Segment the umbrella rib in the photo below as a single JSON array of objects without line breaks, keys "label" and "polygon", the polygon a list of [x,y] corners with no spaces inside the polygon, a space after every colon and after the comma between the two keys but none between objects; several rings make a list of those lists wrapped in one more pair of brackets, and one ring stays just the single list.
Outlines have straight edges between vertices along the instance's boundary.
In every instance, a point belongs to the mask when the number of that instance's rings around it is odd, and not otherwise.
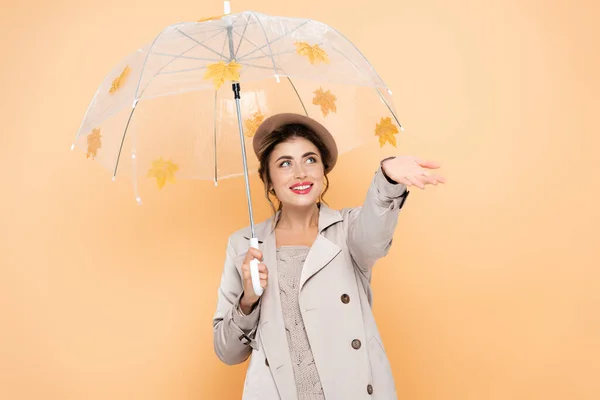
[{"label": "umbrella rib", "polygon": [[306,116],[308,116],[307,108],[306,107],[294,84],[291,79],[292,78],[287,77],[287,79],[291,85],[295,92],[304,110]]},{"label": "umbrella rib", "polygon": [[[259,49],[259,46],[257,45],[246,37],[245,33],[248,25],[249,19],[247,21],[246,27],[245,25],[244,30],[241,35],[234,30],[231,31],[240,37],[240,41],[238,43],[237,49],[235,50],[235,54],[234,58],[237,59],[237,55],[241,46],[242,41],[245,40],[252,45],[255,49]],[[262,49],[263,55],[262,57],[270,57],[268,56],[270,55],[263,50]]]},{"label": "umbrella rib", "polygon": [[[265,54],[260,56],[247,58],[242,58],[242,60],[249,61],[253,60],[257,60],[265,58],[270,56],[269,54]],[[287,50],[289,51],[284,51],[277,53],[277,55],[281,55],[285,54],[294,53],[297,51],[295,50]]]},{"label": "umbrella rib", "polygon": [[[136,90],[135,96],[135,100],[131,112],[124,130],[119,149],[113,172],[113,179],[115,179],[117,172],[121,154],[129,125],[135,111],[138,100],[143,94],[146,90],[153,79],[161,73],[161,71],[177,59],[175,58],[169,62],[159,69],[149,81],[143,89],[139,97],[138,96],[138,92],[142,77],[144,69],[148,59],[149,55],[152,54],[152,49],[159,37],[156,37],[149,49],[144,62]],[[180,54],[182,55],[194,49],[197,46],[193,46]],[[205,40],[209,40],[221,33],[220,32]],[[201,43],[196,40],[197,44],[207,47]],[[182,33],[179,29],[175,29]]]},{"label": "umbrella rib", "polygon": [[339,50],[334,46],[332,46],[332,49],[336,52],[344,57],[352,66],[355,70],[357,72],[362,75],[364,75],[365,74],[363,70],[356,65],[348,56]]},{"label": "umbrella rib", "polygon": [[273,53],[271,47],[271,43],[269,40],[268,36],[264,27],[254,12],[250,13],[254,16],[262,30],[266,41],[266,45],[254,51],[262,50],[264,47],[268,47],[269,54],[270,54],[273,67],[275,73],[277,76],[278,71],[277,66],[273,57]]},{"label": "umbrella rib", "polygon": [[221,47],[221,52],[224,53],[225,51],[226,44],[228,43],[228,35],[223,35],[225,36],[225,40],[223,42],[222,49]]},{"label": "umbrella rib", "polygon": [[[271,56],[267,54],[267,55],[258,56],[256,57],[245,58],[242,60],[247,61],[253,61],[265,58]],[[286,54],[296,53],[296,50],[286,50],[288,51],[284,51],[277,53],[278,56]],[[319,43],[316,43],[320,46],[324,45],[323,44],[323,42]]]},{"label": "umbrella rib", "polygon": [[[154,78],[157,76],[166,68],[178,58],[176,57],[171,60],[161,67],[148,82],[142,91],[141,95],[138,97],[137,94],[137,88],[136,91],[136,98],[142,98],[143,94]],[[191,51],[197,47],[197,45],[194,45],[180,54],[180,56],[187,53],[187,52]],[[217,36],[222,33],[222,31],[206,39],[205,41],[207,41]],[[151,48],[150,50],[148,55],[151,54]],[[141,81],[141,73],[140,75],[140,83]],[[139,88],[139,82],[138,84],[138,90]]]},{"label": "umbrella rib", "polygon": [[[306,21],[302,23],[302,24],[288,32],[270,41],[269,41],[267,36],[266,38],[268,43],[240,57],[239,59],[243,59],[248,56],[256,52],[257,51],[261,50],[273,43],[285,37],[301,28],[301,27],[305,25],[310,21]],[[259,20],[259,24],[262,28],[262,25]],[[264,32],[264,27],[263,30]],[[266,36],[266,32],[265,35]]]},{"label": "umbrella rib", "polygon": [[229,59],[229,58],[206,45],[196,39],[184,32],[179,29],[176,28],[175,30],[184,36],[195,42],[196,44],[201,46],[214,53],[220,56],[222,58]]},{"label": "umbrella rib", "polygon": [[[201,61],[209,61],[216,62],[220,61],[220,59],[212,58],[204,58],[188,56],[179,55],[164,53],[159,53],[153,52],[152,54],[160,56],[171,57],[175,58],[176,59],[187,59]],[[198,46],[194,46],[194,48],[196,47]]]},{"label": "umbrella rib", "polygon": [[[248,37],[242,36],[239,43],[241,44],[242,40],[242,39],[246,41],[252,45],[256,48],[260,47],[253,42],[251,41],[247,38]],[[259,57],[261,58],[270,57],[270,54],[267,53],[263,50],[262,49],[263,54],[264,55]],[[241,35],[239,33],[233,32],[236,33],[237,35]],[[238,48],[239,50],[239,45]],[[237,50],[236,53],[237,55]],[[245,60],[247,60],[246,58]]]},{"label": "umbrella rib", "polygon": [[[236,49],[234,53],[234,59],[237,59],[237,55],[243,39],[245,38],[245,34],[247,29],[249,25],[250,19],[248,18],[246,19],[246,23],[245,25]],[[237,34],[238,33],[234,31],[236,30],[232,30],[232,32]]]},{"label": "umbrella rib", "polygon": [[198,67],[180,70],[179,70],[159,72],[154,76],[163,75],[169,75],[173,74],[189,72],[194,71],[202,70],[208,68],[205,66],[201,66],[203,67]]},{"label": "umbrella rib", "polygon": [[[229,38],[229,32],[228,34],[229,28],[226,32],[228,33],[224,35],[224,38],[222,47],[221,51],[224,55],[226,46],[228,44]],[[230,61],[231,59],[231,54],[229,59]]]},{"label": "umbrella rib", "polygon": [[219,32],[219,33],[223,32],[225,28],[224,26],[220,26],[218,25],[218,21],[213,21],[215,20],[211,21],[208,21],[196,22],[196,24],[205,24],[207,23],[212,25],[216,25],[218,26],[214,26],[209,29],[208,27],[205,28],[204,33]]},{"label": "umbrella rib", "polygon": [[372,70],[383,85],[386,86],[382,79],[371,64],[367,58],[356,46],[356,45],[346,38],[347,37],[337,30],[333,28],[329,28],[331,29],[350,44],[358,53]]},{"label": "umbrella rib", "polygon": [[252,68],[264,69],[269,70],[273,70],[273,67],[265,66],[256,65],[245,63],[240,63],[240,65]]},{"label": "umbrella rib", "polygon": [[134,104],[130,113],[124,132],[123,136],[122,136],[118,154],[117,157],[113,174],[113,180],[115,179],[120,159],[121,154],[126,136],[127,131],[131,121],[136,108]]},{"label": "umbrella rib", "polygon": [[136,89],[134,100],[132,106],[132,110],[129,116],[126,126],[124,130],[119,149],[113,172],[113,180],[116,180],[116,175],[118,168],[120,157],[127,132],[128,127],[132,117],[135,111],[138,99],[138,93],[140,86],[144,70],[145,70],[146,64],[154,46],[159,38],[163,34],[161,33],[155,38],[149,48],[148,52],[145,57],[137,84]]},{"label": "umbrella rib", "polygon": [[[392,109],[389,103],[385,99],[380,92],[378,87],[372,87],[377,93],[380,98],[386,106],[392,115],[394,119],[399,126],[402,130],[404,129],[402,125],[398,119],[395,113]],[[345,57],[357,71],[364,73],[354,62],[350,60],[348,56],[343,53],[333,46],[332,48],[338,53]],[[383,82],[373,67],[363,55],[364,60],[375,73],[378,77],[383,84]],[[359,50],[355,47],[356,50],[362,55]]]}]

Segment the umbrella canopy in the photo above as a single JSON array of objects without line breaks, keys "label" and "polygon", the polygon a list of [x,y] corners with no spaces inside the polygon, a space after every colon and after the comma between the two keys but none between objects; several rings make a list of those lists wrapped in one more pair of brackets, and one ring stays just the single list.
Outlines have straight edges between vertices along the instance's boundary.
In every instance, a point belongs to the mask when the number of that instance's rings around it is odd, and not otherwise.
[{"label": "umbrella canopy", "polygon": [[137,201],[142,202],[138,183],[152,179],[155,189],[161,189],[180,179],[199,179],[217,181],[254,172],[259,164],[252,151],[252,137],[258,126],[268,116],[282,112],[301,113],[317,120],[335,135],[340,154],[371,140],[395,146],[397,133],[402,129],[393,106],[391,92],[361,52],[339,32],[323,23],[308,19],[271,16],[250,11],[197,21],[174,24],[166,28],[151,42],[126,57],[105,78],[91,101],[72,147],[81,148],[89,159],[94,160],[110,170],[114,179],[122,174],[132,177]]}]

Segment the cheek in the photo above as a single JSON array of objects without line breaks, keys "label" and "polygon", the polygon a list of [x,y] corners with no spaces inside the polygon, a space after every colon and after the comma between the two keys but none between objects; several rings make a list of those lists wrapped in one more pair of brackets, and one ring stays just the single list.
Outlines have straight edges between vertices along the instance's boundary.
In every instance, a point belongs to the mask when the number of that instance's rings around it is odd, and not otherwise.
[{"label": "cheek", "polygon": [[316,182],[323,183],[325,178],[324,177],[324,173],[321,165],[315,165],[313,169],[310,172],[311,179]]},{"label": "cheek", "polygon": [[271,179],[272,185],[276,188],[281,186],[286,185],[289,180],[289,173],[287,173],[287,170],[283,169],[275,169],[271,174]]}]

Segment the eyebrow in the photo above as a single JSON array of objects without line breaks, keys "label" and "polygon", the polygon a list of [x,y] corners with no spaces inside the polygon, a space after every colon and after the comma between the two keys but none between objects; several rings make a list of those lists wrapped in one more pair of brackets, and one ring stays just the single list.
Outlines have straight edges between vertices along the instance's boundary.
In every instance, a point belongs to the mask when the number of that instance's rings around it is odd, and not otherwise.
[{"label": "eyebrow", "polygon": [[[277,162],[281,160],[291,160],[294,158],[288,155],[284,155],[280,157],[275,161]],[[312,155],[319,157],[318,156],[315,152],[310,151],[302,155],[302,158]]]}]

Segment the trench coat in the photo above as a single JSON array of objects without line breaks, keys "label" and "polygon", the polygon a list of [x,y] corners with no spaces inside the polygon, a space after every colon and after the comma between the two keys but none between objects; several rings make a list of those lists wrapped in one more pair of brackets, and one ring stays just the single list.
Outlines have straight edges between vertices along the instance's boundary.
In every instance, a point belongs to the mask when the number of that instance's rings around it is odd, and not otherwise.
[{"label": "trench coat", "polygon": [[[308,338],[326,400],[388,400],[397,399],[395,385],[390,365],[372,311],[372,292],[370,286],[373,264],[389,252],[401,207],[409,192],[405,185],[391,182],[384,175],[380,164],[374,176],[363,204],[357,207],[334,210],[322,203],[319,208],[318,234],[307,255],[301,274],[298,300]],[[298,396],[283,318],[277,277],[276,246],[273,219],[279,218],[279,213],[255,226],[256,235],[261,242],[259,247],[263,253],[263,261],[269,270],[268,284],[257,305],[249,315],[242,314],[239,304],[243,291],[241,267],[249,245],[250,227],[241,229],[229,237],[213,322],[214,349],[219,359],[229,365],[239,364],[249,359],[242,400],[297,400]]]}]

